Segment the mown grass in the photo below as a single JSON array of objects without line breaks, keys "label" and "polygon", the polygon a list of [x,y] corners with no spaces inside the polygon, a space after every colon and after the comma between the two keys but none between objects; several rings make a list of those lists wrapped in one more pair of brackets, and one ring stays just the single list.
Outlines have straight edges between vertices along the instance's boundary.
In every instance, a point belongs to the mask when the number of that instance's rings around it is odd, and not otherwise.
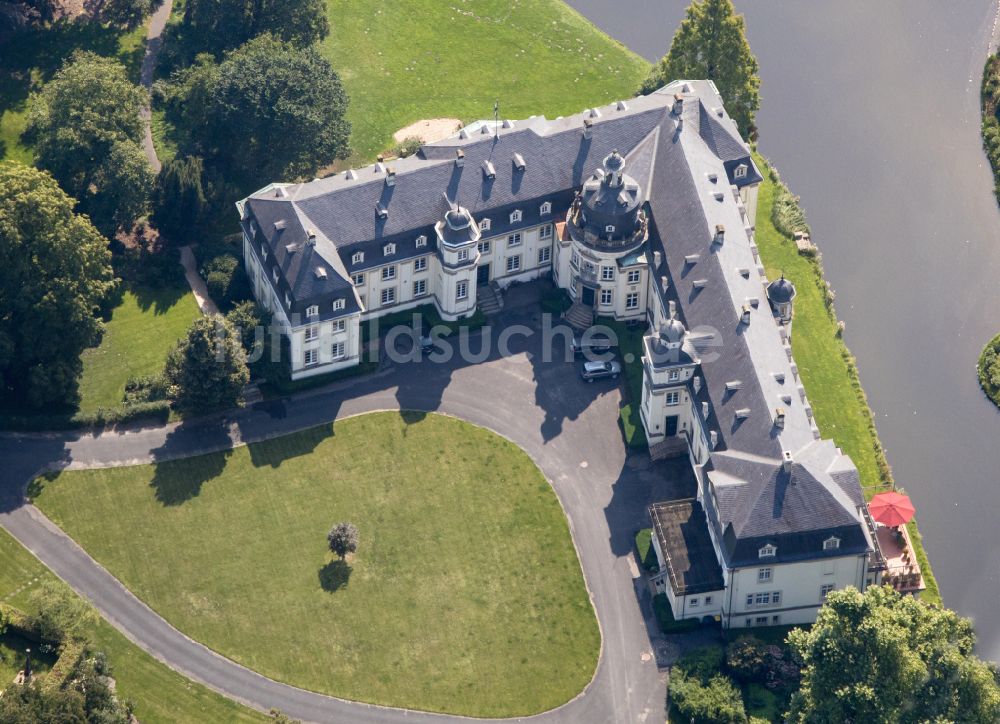
[{"label": "mown grass", "polygon": [[499,99],[501,117],[515,119],[543,113],[551,117],[578,112],[583,108],[633,96],[650,68],[646,61],[603,33],[559,0],[463,0],[454,4],[429,0],[328,0],[327,10],[332,30],[320,49],[341,75],[351,100],[348,116],[353,125],[352,146],[356,156],[364,160],[393,145],[391,135],[398,129],[423,118],[452,117],[465,121],[492,117],[494,102]]},{"label": "mown grass", "polygon": [[[765,159],[755,156],[766,177],[759,191],[755,238],[770,279],[783,273],[796,287],[792,343],[795,358],[820,430],[850,456],[859,471],[863,487],[869,497],[892,484],[892,477],[853,358],[840,335],[832,300],[827,302],[827,289],[819,260],[799,254],[793,240],[777,231],[771,220],[775,186]],[[927,587],[922,596],[927,601],[941,604],[940,593],[914,521],[908,526]]]},{"label": "mown grass", "polygon": [[128,32],[94,23],[59,21],[47,27],[15,34],[0,44],[0,160],[9,159],[31,164],[34,159],[33,151],[22,137],[27,123],[27,102],[29,94],[40,89],[76,50],[89,50],[99,55],[116,58],[125,65],[132,80],[138,82],[139,70],[145,46],[145,25]]},{"label": "mown grass", "polygon": [[102,407],[109,408],[121,405],[127,377],[156,374],[162,370],[167,353],[186,332],[193,322],[201,313],[192,293],[189,288],[172,288],[156,289],[137,287],[124,291],[121,302],[112,311],[110,319],[106,321],[104,335],[99,346],[83,351],[83,371],[80,381],[80,396],[79,413],[91,413]]},{"label": "mown grass", "polygon": [[[106,653],[113,670],[119,695],[135,703],[135,716],[145,724],[201,724],[205,722],[265,722],[267,718],[177,674],[130,642],[107,622],[102,621],[87,633],[95,649]],[[41,580],[54,580],[55,576],[5,531],[0,528],[0,600],[31,613],[31,591]]]},{"label": "mown grass", "polygon": [[[403,707],[489,717],[526,715],[558,706],[582,691],[595,670],[601,639],[565,517],[550,486],[526,454],[497,435],[451,418],[417,413],[375,413],[232,451],[157,465],[64,473],[33,488],[36,504],[137,595],[184,632],[238,662],[275,679],[346,698]],[[334,522],[352,520],[360,530],[361,543],[354,561],[344,566],[326,550],[326,533]]]}]

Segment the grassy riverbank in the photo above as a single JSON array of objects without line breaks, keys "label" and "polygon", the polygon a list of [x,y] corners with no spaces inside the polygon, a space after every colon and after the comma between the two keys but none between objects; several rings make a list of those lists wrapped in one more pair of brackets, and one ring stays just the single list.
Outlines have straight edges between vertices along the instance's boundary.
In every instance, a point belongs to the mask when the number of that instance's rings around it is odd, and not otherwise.
[{"label": "grassy riverbank", "polygon": [[[828,294],[820,259],[799,254],[794,241],[777,230],[772,221],[772,211],[777,189],[776,179],[763,157],[755,156],[766,178],[760,188],[756,225],[756,240],[769,277],[773,279],[782,273],[794,283],[797,291],[792,341],[795,358],[819,427],[825,437],[830,438],[851,457],[858,469],[868,497],[893,485],[892,473],[885,456],[866,397],[861,385],[855,361],[841,336],[833,304],[832,293]],[[908,527],[927,586],[923,599],[941,604],[940,594],[914,520]]]}]

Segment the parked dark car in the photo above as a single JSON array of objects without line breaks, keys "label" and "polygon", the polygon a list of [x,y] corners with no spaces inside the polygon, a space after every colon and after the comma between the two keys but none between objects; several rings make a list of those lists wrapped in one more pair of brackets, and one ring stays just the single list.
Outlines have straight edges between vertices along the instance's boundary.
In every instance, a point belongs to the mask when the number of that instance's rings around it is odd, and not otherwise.
[{"label": "parked dark car", "polygon": [[589,355],[604,355],[618,347],[616,341],[607,335],[599,334],[587,334],[582,337],[577,335],[573,336],[572,346],[572,350],[575,357],[583,357]]}]

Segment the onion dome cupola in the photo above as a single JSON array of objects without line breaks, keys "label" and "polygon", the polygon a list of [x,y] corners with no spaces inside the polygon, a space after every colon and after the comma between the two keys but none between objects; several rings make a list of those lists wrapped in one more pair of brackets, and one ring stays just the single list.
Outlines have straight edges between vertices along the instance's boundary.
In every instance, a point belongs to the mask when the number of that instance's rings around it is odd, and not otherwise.
[{"label": "onion dome cupola", "polygon": [[796,295],[796,291],[794,285],[782,275],[780,278],[770,283],[767,287],[766,292],[768,300],[774,312],[782,322],[791,322],[793,301]]},{"label": "onion dome cupola", "polygon": [[669,304],[669,316],[660,323],[656,332],[646,337],[650,358],[654,367],[662,367],[683,364],[690,364],[693,360],[693,352],[688,341],[686,327],[676,316],[676,307],[673,301]]},{"label": "onion dome cupola", "polygon": [[633,242],[640,243],[644,240],[645,222],[641,209],[643,201],[640,185],[626,173],[626,163],[624,157],[615,149],[603,159],[602,166],[584,184],[574,210],[579,212],[574,216],[575,225],[583,232],[584,242],[596,247],[611,246],[620,248]]},{"label": "onion dome cupola", "polygon": [[445,212],[444,219],[438,222],[435,227],[440,242],[444,245],[450,247],[456,247],[478,242],[480,235],[479,228],[468,209],[457,204],[451,204],[449,209]]}]

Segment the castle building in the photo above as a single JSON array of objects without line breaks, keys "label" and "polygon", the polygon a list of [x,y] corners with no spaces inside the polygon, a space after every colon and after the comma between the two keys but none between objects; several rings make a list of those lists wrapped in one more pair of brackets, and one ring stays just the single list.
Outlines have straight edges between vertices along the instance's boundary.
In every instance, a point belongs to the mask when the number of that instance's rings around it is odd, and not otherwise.
[{"label": "castle building", "polygon": [[512,283],[548,276],[574,300],[566,319],[582,329],[601,317],[646,324],[640,414],[653,457],[688,455],[698,483],[695,498],[653,505],[649,511],[660,568],[655,581],[668,596],[676,618],[714,617],[728,627],[811,622],[828,592],[851,584],[861,589],[879,582],[884,568],[854,464],[830,440],[822,440],[790,349],[795,287],[783,277],[768,284],[754,239],[757,193],[762,177],[711,81],[676,81],[654,93],[562,118],[473,123],[451,138],[422,146],[416,155],[300,184],[272,184],[239,202],[246,268],[256,299],[270,310],[290,342],[292,377],[297,379],[354,365],[361,359],[361,321],[431,303],[445,321],[472,316],[480,298]]}]

